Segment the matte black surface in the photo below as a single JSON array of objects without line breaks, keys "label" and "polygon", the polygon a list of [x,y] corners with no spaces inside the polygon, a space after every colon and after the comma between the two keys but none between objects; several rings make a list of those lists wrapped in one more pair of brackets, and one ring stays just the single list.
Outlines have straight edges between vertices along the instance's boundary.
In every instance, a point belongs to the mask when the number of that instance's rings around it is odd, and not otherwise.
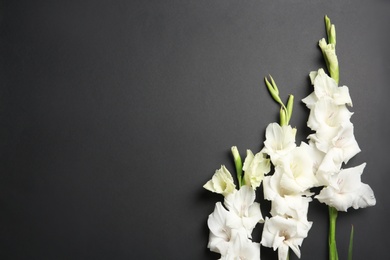
[{"label": "matte black surface", "polygon": [[[326,13],[336,25],[341,84],[349,86],[354,105],[352,120],[355,126],[355,134],[362,151],[347,165],[354,166],[367,161],[363,180],[373,188],[377,198],[377,206],[339,215],[337,231],[340,259],[345,259],[350,226],[355,225],[355,259],[387,259],[390,209],[388,152],[390,127],[389,104],[390,90],[390,2],[386,0],[278,0],[236,1],[225,0],[169,1],[92,0],[86,1],[11,1],[0,1],[0,259],[217,259],[218,255],[207,250],[208,231],[205,220],[221,197],[203,190],[202,186],[223,163],[232,169],[230,146],[237,145],[242,153],[248,148],[256,152],[261,148],[266,126],[277,119],[278,108],[267,93],[263,81],[264,75],[273,74],[283,96],[293,93],[297,100],[291,124],[298,128],[298,141],[304,140],[309,131],[306,125],[308,111],[299,101],[311,91],[307,73],[324,66],[317,41],[325,35],[323,18]],[[327,207],[316,202],[311,205],[309,219],[315,222],[302,247],[302,260],[327,259]],[[272,250],[262,248],[262,260],[278,259]]]}]

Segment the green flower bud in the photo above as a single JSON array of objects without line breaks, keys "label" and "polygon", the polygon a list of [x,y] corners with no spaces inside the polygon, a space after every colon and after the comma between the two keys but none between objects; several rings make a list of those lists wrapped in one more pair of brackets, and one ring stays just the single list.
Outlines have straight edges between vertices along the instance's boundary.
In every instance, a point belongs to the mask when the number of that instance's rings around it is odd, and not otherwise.
[{"label": "green flower bud", "polygon": [[239,185],[240,188],[243,185],[242,180],[243,182],[242,165],[242,160],[237,147],[236,146],[232,146],[234,147],[231,147],[231,151],[233,155],[233,157],[236,169],[237,177]]},{"label": "green flower bud", "polygon": [[272,84],[269,82],[267,78],[265,78],[265,82],[268,89],[273,99],[278,103],[282,105],[283,105],[283,103],[280,98],[279,96],[279,92],[274,80],[272,80],[274,79],[270,76]]},{"label": "green flower bud", "polygon": [[326,17],[325,15],[325,22],[326,30],[328,38],[328,43],[331,44],[336,44],[336,36],[335,25],[330,23],[332,22],[330,20],[327,15]]},{"label": "green flower bud", "polygon": [[291,118],[293,109],[294,97],[293,95],[290,95],[288,100],[287,103],[286,110],[287,108],[287,124],[288,124]]}]

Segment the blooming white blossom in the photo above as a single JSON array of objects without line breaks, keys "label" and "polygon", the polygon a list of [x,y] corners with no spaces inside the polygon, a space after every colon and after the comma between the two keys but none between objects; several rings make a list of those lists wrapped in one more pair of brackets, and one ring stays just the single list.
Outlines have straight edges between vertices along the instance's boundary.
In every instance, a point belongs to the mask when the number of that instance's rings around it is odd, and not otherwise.
[{"label": "blooming white blossom", "polygon": [[348,110],[345,105],[337,105],[328,99],[321,99],[313,105],[313,107],[310,112],[309,118],[307,124],[311,129],[316,131],[320,129],[325,132],[330,132],[331,134],[335,132],[340,124],[349,121],[353,113]]},{"label": "blooming white blossom", "polygon": [[316,197],[319,201],[335,208],[339,211],[347,211],[348,208],[352,207],[355,209],[368,207],[376,204],[376,200],[373,192],[369,185],[361,182],[361,176],[366,165],[366,162],[360,165],[352,168],[343,169],[337,174],[331,177],[334,179],[330,184],[332,184],[321,190],[321,192]]},{"label": "blooming white blossom", "polygon": [[272,201],[271,206],[271,210],[270,212],[273,217],[277,215],[285,217],[289,217],[297,219],[307,219],[308,208],[311,197],[305,197],[313,194],[308,191],[306,191],[299,193],[294,193],[285,189],[281,185],[281,179],[284,173],[277,171],[271,176],[266,176],[264,179],[263,189],[264,193],[264,198],[268,200]]},{"label": "blooming white blossom", "polygon": [[296,129],[291,127],[290,125],[285,125],[281,126],[276,123],[272,123],[267,126],[265,136],[266,134],[266,139],[264,142],[265,147],[264,152],[268,154],[271,158],[272,164],[277,164],[280,157],[284,156],[296,147],[295,140],[296,133]]},{"label": "blooming white blossom", "polygon": [[245,173],[244,176],[245,183],[255,189],[260,186],[265,174],[269,173],[270,169],[270,160],[266,158],[266,154],[262,152],[260,152],[255,155],[253,154],[251,150],[247,150],[247,155],[243,165],[243,169]]},{"label": "blooming white blossom", "polygon": [[334,128],[334,131],[327,131],[324,129],[317,130],[317,132],[309,136],[310,140],[312,140],[317,148],[324,153],[328,153],[331,149],[335,148],[340,150],[341,157],[341,161],[346,163],[354,156],[361,151],[355,138],[354,133],[354,128],[352,122],[346,121],[348,122],[343,122],[336,128]]},{"label": "blooming white blossom", "polygon": [[[208,221],[207,221],[210,231],[208,247],[211,251],[221,254],[221,259],[260,259],[260,244],[252,242],[250,238],[250,234],[243,224],[247,224],[250,222],[249,218],[256,218],[253,216],[238,218],[237,211],[229,211],[223,206],[221,202],[217,202],[213,213],[209,215]],[[253,204],[248,208],[243,210],[245,214],[251,215],[252,212],[256,210]],[[245,198],[245,196],[239,196],[236,198]],[[248,186],[244,189],[250,188]]]},{"label": "blooming white blossom", "polygon": [[321,99],[327,99],[332,101],[336,105],[347,105],[352,106],[352,101],[350,96],[348,87],[344,86],[338,87],[336,81],[327,75],[322,68],[317,71],[313,71],[309,74],[311,81],[312,85],[314,85],[314,91],[308,96],[302,100],[306,104],[308,108],[312,109],[312,108],[317,101]]},{"label": "blooming white blossom", "polygon": [[224,203],[228,210],[232,213],[227,222],[230,227],[235,228],[244,227],[248,233],[248,237],[250,237],[253,229],[257,223],[264,221],[262,214],[260,210],[260,204],[255,202],[255,191],[250,187],[245,185],[240,188],[236,193],[232,193],[225,197]]},{"label": "blooming white blossom", "polygon": [[221,259],[228,260],[236,260],[241,259],[256,260],[260,259],[260,244],[258,243],[253,242],[245,236],[245,233],[240,230],[237,230],[233,229],[232,232],[232,238],[230,244],[229,250],[227,251],[226,255],[222,255]]},{"label": "blooming white blossom", "polygon": [[203,187],[208,190],[217,193],[221,194],[225,196],[235,191],[235,186],[234,181],[230,173],[227,168],[223,165],[222,165],[220,169],[216,170],[215,174],[211,177],[213,178],[207,182]]},{"label": "blooming white blossom", "polygon": [[293,218],[302,221],[306,221],[308,212],[309,204],[312,200],[311,197],[308,197],[300,195],[286,195],[282,197],[278,195],[272,202],[271,210],[270,212],[273,217],[278,215],[287,218]]},{"label": "blooming white blossom", "polygon": [[301,193],[317,185],[317,180],[313,172],[314,164],[312,157],[308,149],[304,146],[294,148],[290,153],[280,159],[280,164],[275,168],[275,172],[280,171],[284,173],[281,175],[280,184],[282,188],[288,191],[293,194]]},{"label": "blooming white blossom", "polygon": [[303,239],[307,237],[309,231],[312,225],[312,222],[305,221],[301,221],[291,218],[285,218],[281,216],[276,216],[269,218],[267,217],[264,225],[261,242],[261,245],[275,249],[273,250],[278,250],[278,260],[286,260],[288,255],[289,248],[291,248],[296,255],[300,258],[300,246],[302,245]]}]

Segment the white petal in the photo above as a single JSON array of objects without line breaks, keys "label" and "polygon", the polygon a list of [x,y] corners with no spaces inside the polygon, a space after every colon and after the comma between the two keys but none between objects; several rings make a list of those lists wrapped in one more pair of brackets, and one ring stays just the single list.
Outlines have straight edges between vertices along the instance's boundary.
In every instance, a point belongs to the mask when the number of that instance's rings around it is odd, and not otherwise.
[{"label": "white petal", "polygon": [[254,243],[249,239],[248,239],[244,233],[240,232],[238,234],[234,234],[232,239],[233,241],[232,246],[229,253],[229,259],[235,260],[238,259],[260,259],[260,244],[258,243]]},{"label": "white petal", "polygon": [[336,93],[334,93],[333,98],[336,104],[343,105],[341,104],[346,104],[352,107],[352,101],[350,96],[348,87],[346,86],[341,86],[340,88],[339,86]]},{"label": "white petal", "polygon": [[338,176],[339,181],[339,188],[341,193],[355,192],[359,187],[361,183],[361,176],[366,165],[366,163],[361,164],[361,165],[354,167],[341,170]]},{"label": "white petal", "polygon": [[311,109],[313,108],[315,104],[318,100],[318,99],[314,92],[311,93],[311,94],[306,97],[307,98],[302,99],[302,102],[305,103],[308,108]]},{"label": "white petal", "polygon": [[213,213],[209,215],[208,222],[208,226],[211,232],[217,236],[218,237],[228,238],[230,236],[230,232],[231,231],[226,228],[226,219],[229,212],[224,208],[220,202],[217,202]]},{"label": "white petal", "polygon": [[285,194],[280,185],[280,181],[283,173],[280,171],[276,170],[273,175],[269,176],[266,176],[263,181],[264,183],[263,187],[264,193],[264,198],[268,200],[273,200],[278,196],[284,196]]},{"label": "white petal", "polygon": [[217,202],[213,213],[209,215],[208,222],[208,226],[210,230],[210,233],[208,246],[211,251],[219,253],[224,254],[226,253],[229,247],[229,243],[231,235],[231,230],[226,224],[226,219],[229,215],[229,212],[224,208],[220,202]]},{"label": "white petal", "polygon": [[342,162],[343,160],[345,164],[346,163],[354,156],[361,151],[355,138],[353,132],[353,124],[349,122],[347,122],[340,125],[337,135],[332,139],[332,144],[333,146],[342,150]]},{"label": "white petal", "polygon": [[309,73],[310,81],[311,79],[311,84],[314,85],[314,81],[318,74],[318,71],[312,71]]},{"label": "white petal", "polygon": [[243,166],[242,170],[247,171],[249,168],[254,158],[254,155],[252,151],[248,149],[247,152],[247,153]]},{"label": "white petal", "polygon": [[374,206],[376,204],[376,200],[373,191],[369,185],[363,183],[360,188],[358,192],[358,194],[353,202],[352,206],[354,209],[363,208],[370,206]]},{"label": "white petal", "polygon": [[289,248],[289,246],[288,245],[283,243],[284,244],[281,244],[278,248],[278,259],[281,260],[287,260],[288,258],[287,259]]}]

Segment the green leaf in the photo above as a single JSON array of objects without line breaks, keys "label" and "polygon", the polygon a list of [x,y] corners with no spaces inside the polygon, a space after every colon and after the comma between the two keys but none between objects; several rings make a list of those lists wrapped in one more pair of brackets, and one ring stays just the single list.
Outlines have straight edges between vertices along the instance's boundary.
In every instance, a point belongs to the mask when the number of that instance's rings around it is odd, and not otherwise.
[{"label": "green leaf", "polygon": [[350,239],[349,243],[348,256],[348,260],[352,260],[353,250],[353,243],[354,231],[354,227],[352,224],[351,228]]}]

